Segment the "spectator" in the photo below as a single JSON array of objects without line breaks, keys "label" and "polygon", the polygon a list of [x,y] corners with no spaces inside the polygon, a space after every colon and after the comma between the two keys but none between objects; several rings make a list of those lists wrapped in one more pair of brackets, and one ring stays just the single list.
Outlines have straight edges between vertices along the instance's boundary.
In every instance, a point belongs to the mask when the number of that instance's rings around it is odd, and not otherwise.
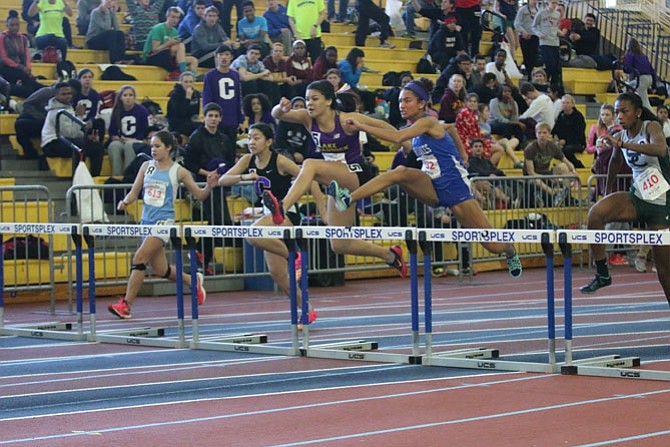
[{"label": "spectator", "polygon": [[176,27],[181,17],[181,13],[179,9],[175,7],[168,8],[165,22],[155,25],[151,30],[148,35],[144,46],[143,53],[144,60],[146,64],[160,67],[171,73],[168,77],[168,81],[178,79],[179,75],[173,70],[178,66],[178,73],[182,73],[188,70],[196,72],[198,64],[197,59],[191,56],[186,56],[186,52],[184,43],[180,41]]},{"label": "spectator", "polygon": [[[189,44],[192,42],[188,39],[191,38],[196,27],[198,25],[204,20],[207,4],[206,0],[195,0],[191,5],[182,21],[179,23],[178,30],[178,36],[185,44]],[[187,49],[190,49],[190,45]]]},{"label": "spectator", "polygon": [[264,65],[260,59],[261,53],[260,45],[252,44],[247,49],[246,54],[241,55],[233,61],[231,67],[238,71],[242,84],[242,94],[245,95],[252,93],[257,93],[265,91],[272,88],[270,80],[270,72]]},{"label": "spectator", "polygon": [[[609,104],[602,104],[600,110],[598,123],[592,125],[590,129],[586,148],[586,152],[590,154],[596,154],[596,145],[597,139],[613,132],[621,130],[621,127],[615,122],[614,110],[613,106]],[[670,132],[670,125],[668,129]],[[604,173],[606,174],[606,168]]]},{"label": "spectator", "polygon": [[336,92],[343,86],[342,78],[339,69],[335,68],[328,70],[328,72],[326,76],[326,80],[328,80],[333,86]]},{"label": "spectator", "polygon": [[[298,96],[304,96],[307,85],[311,82],[312,78],[313,68],[310,60],[307,56],[306,43],[298,39],[293,42],[293,51],[286,62],[287,74],[291,81],[290,82],[292,86],[292,94],[287,97]],[[273,103],[278,103],[278,101],[273,101]]]},{"label": "spectator", "polygon": [[[514,168],[521,168],[523,163],[516,157],[514,152],[520,144],[520,140],[515,137],[507,138],[500,136],[494,138],[491,128],[490,121],[491,114],[490,113],[489,105],[485,103],[478,103],[478,121],[481,135],[483,139],[488,139],[498,144],[503,148],[504,152],[512,161]],[[493,163],[497,165],[497,161]]]},{"label": "spectator", "polygon": [[[277,127],[276,146],[278,151],[299,164],[307,157],[313,146],[313,142],[309,132],[302,124],[288,122],[279,120]],[[294,97],[291,101],[291,109],[296,110],[305,109],[306,105],[306,100],[302,97]]]},{"label": "spectator", "polygon": [[204,77],[204,83],[202,101],[206,108],[209,103],[214,103],[218,104],[221,110],[226,110],[226,114],[221,117],[221,121],[219,127],[226,135],[231,142],[236,143],[238,131],[244,120],[241,104],[241,81],[240,76],[237,71],[231,69],[231,65],[233,50],[231,47],[223,45],[216,49],[216,69],[209,70]]},{"label": "spectator", "polygon": [[87,35],[90,20],[91,12],[95,9],[101,4],[101,0],[77,0],[77,13],[76,24],[78,32],[78,35]]},{"label": "spectator", "polygon": [[113,176],[121,177],[126,168],[130,165],[136,156],[133,144],[142,140],[149,125],[149,112],[145,107],[137,103],[136,91],[134,87],[129,85],[124,85],[117,92],[114,105],[112,111],[109,129],[110,142],[108,148],[108,153]]},{"label": "spectator", "polygon": [[468,171],[469,177],[491,177],[493,182],[486,180],[480,180],[473,182],[475,199],[476,198],[483,209],[512,208],[512,203],[511,198],[500,188],[495,185],[495,177],[505,177],[504,172],[498,169],[490,160],[483,157],[484,151],[484,140],[476,138],[471,141],[471,153],[468,158]]},{"label": "spectator", "polygon": [[535,66],[538,66],[539,38],[534,34],[532,26],[534,19],[538,12],[537,4],[539,0],[528,0],[526,4],[521,7],[518,12],[514,21],[514,25],[519,34],[519,44],[521,48],[523,56],[523,65],[529,81],[531,81],[531,74]]},{"label": "spectator", "polygon": [[641,47],[637,39],[629,37],[626,47],[626,51],[623,57],[623,66],[624,72],[634,76],[638,76],[638,79],[636,91],[642,100],[643,106],[651,111],[653,110],[649,101],[648,92],[650,88],[654,94],[657,81],[657,75],[647,56],[643,54]]},{"label": "spectator", "polygon": [[287,56],[290,54],[290,50],[293,38],[286,7],[279,2],[279,0],[268,0],[268,9],[264,12],[263,16],[266,20],[268,25],[268,36],[272,42],[278,42],[282,44],[285,51],[284,55]]},{"label": "spectator", "polygon": [[535,88],[537,90],[542,93],[549,93],[549,89],[550,85],[547,79],[547,74],[545,70],[541,67],[537,67],[533,69],[531,74],[532,84]]},{"label": "spectator", "polygon": [[520,93],[529,103],[529,107],[520,117],[521,121],[529,119],[534,120],[531,122],[526,122],[527,129],[530,125],[534,127],[538,123],[546,123],[549,127],[549,132],[553,128],[555,121],[553,103],[551,99],[546,95],[539,93],[532,84],[523,82],[520,87]]},{"label": "spectator", "polygon": [[670,146],[670,126],[669,111],[668,106],[664,105],[658,105],[656,115],[660,123],[661,124],[664,136]]},{"label": "spectator", "polygon": [[462,28],[462,33],[466,48],[466,52],[471,55],[479,53],[479,45],[482,34],[482,29],[480,21],[481,11],[481,0],[455,0],[456,15],[458,23]]},{"label": "spectator", "polygon": [[62,60],[67,60],[68,41],[65,36],[63,29],[63,23],[64,15],[72,16],[72,10],[66,0],[55,0],[53,4],[48,0],[34,0],[28,11],[29,17],[39,13],[39,27],[35,35],[35,44],[37,48],[42,50],[48,47],[55,47],[60,51]]},{"label": "spectator", "polygon": [[364,47],[366,39],[369,33],[369,27],[370,19],[374,20],[380,26],[381,30],[379,37],[381,48],[395,48],[394,44],[387,41],[392,32],[390,26],[390,19],[383,9],[378,6],[371,0],[358,0],[359,20],[355,36],[355,45]]},{"label": "spectator", "polygon": [[479,124],[478,113],[478,98],[476,94],[471,93],[466,96],[465,106],[457,114],[455,123],[456,129],[469,157],[471,153],[471,148],[470,144],[473,139],[479,139],[483,141],[484,147],[483,157],[490,160],[496,166],[504,153],[503,147],[491,140],[483,137]]},{"label": "spectator", "polygon": [[416,36],[414,23],[416,12],[431,20],[430,33],[431,38],[435,34],[439,27],[439,22],[444,21],[446,17],[443,11],[435,2],[435,0],[410,0],[406,2],[405,17],[405,21],[406,31],[402,37],[414,38]]},{"label": "spectator", "polygon": [[166,0],[126,0],[132,23],[130,31],[130,37],[132,42],[134,40],[135,50],[143,50],[149,34],[152,28],[160,22],[161,18],[161,12]]},{"label": "spectator", "polygon": [[468,92],[477,93],[480,102],[487,104],[493,99],[497,96],[500,89],[500,85],[498,83],[496,75],[493,73],[485,73],[482,84],[478,87],[473,88]]},{"label": "spectator", "polygon": [[444,70],[447,66],[452,58],[464,53],[465,47],[460,33],[456,28],[456,17],[450,16],[445,19],[444,23],[432,37],[428,45],[428,53],[432,58],[434,63],[438,66],[440,70]]},{"label": "spectator", "polygon": [[167,106],[167,118],[170,130],[179,134],[189,136],[200,126],[199,117],[201,102],[201,93],[193,87],[195,79],[193,72],[185,72],[181,74],[179,82],[174,85],[174,88],[170,94]]},{"label": "spectator", "polygon": [[586,140],[585,136],[586,124],[583,114],[575,108],[575,103],[574,98],[570,95],[564,95],[562,98],[562,110],[557,117],[555,124],[552,130],[552,134],[557,141],[567,159],[577,168],[584,168],[583,163],[577,158],[575,154],[584,152],[586,145]]},{"label": "spectator", "polygon": [[284,57],[284,49],[283,44],[279,42],[274,42],[271,47],[271,53],[262,60],[263,64],[271,73],[269,80],[273,83],[273,88],[265,93],[273,104],[278,102],[282,96],[289,98],[294,96],[293,91],[294,78],[290,78],[287,74],[287,61]]},{"label": "spectator", "polygon": [[388,120],[394,127],[399,128],[406,124],[406,120],[402,118],[399,108],[400,101],[399,96],[402,89],[408,83],[414,79],[410,72],[402,72],[399,74],[400,82],[400,86],[393,86],[383,92],[383,99],[386,100],[389,105],[389,115]]},{"label": "spectator", "polygon": [[20,23],[17,11],[10,10],[7,20],[7,29],[0,34],[0,76],[10,83],[10,95],[26,98],[36,91],[44,86],[39,84],[32,75],[31,67],[30,46],[28,37],[19,32]]},{"label": "spectator", "polygon": [[243,111],[248,120],[248,126],[258,123],[265,123],[270,125],[274,131],[276,126],[276,122],[272,116],[271,113],[272,106],[267,96],[262,93],[257,93],[244,96],[242,101],[243,107]]},{"label": "spectator", "polygon": [[364,110],[370,112],[374,111],[376,97],[373,93],[366,90],[362,90],[358,89],[358,85],[365,66],[365,53],[359,48],[353,47],[349,52],[344,60],[341,60],[338,65],[343,82],[349,85],[361,99],[364,106]]},{"label": "spectator", "polygon": [[480,54],[476,54],[473,58],[474,62],[472,67],[471,84],[473,88],[478,86],[482,84],[482,78],[485,73],[486,63],[486,57]]},{"label": "spectator", "polygon": [[464,80],[462,76],[458,74],[454,74],[449,80],[448,88],[445,90],[440,103],[440,109],[438,115],[439,119],[447,123],[453,123],[456,121],[456,117],[461,108],[463,108],[465,103],[466,93],[464,86]]},{"label": "spectator", "polygon": [[116,0],[102,0],[99,7],[93,10],[91,14],[90,22],[86,36],[86,44],[89,49],[100,50],[108,50],[110,63],[115,64],[126,64],[132,61],[126,61],[126,43],[125,34],[120,29],[116,14],[117,7]]},{"label": "spectator", "polygon": [[506,60],[507,56],[507,50],[501,49],[496,52],[494,61],[487,63],[485,71],[489,73],[495,74],[499,85],[508,84],[512,82],[506,70],[505,65]]},{"label": "spectator", "polygon": [[[47,113],[45,109],[50,99],[54,97],[55,93],[54,87],[48,86],[40,89],[31,94],[24,102],[22,111],[15,123],[15,131],[17,139],[23,150],[23,159],[35,159],[39,158],[37,150],[33,144],[31,139],[39,138]],[[77,85],[76,90],[81,90],[80,82],[75,80],[69,85]],[[49,168],[42,164],[41,169],[47,169]]]},{"label": "spectator", "polygon": [[558,24],[559,32],[559,38],[567,40],[570,33],[573,28],[573,20],[567,17],[566,12],[565,6],[560,0],[557,6],[557,10],[560,15],[559,26]]},{"label": "spectator", "polygon": [[103,148],[96,136],[85,132],[79,124],[64,115],[59,118],[60,111],[66,111],[75,116],[75,111],[72,105],[73,89],[66,81],[54,85],[55,96],[50,99],[46,108],[47,114],[41,132],[41,139],[42,151],[47,158],[71,158],[73,175],[81,157],[73,148],[58,137],[59,135],[66,138],[81,148],[85,156],[89,157],[91,164],[90,172],[92,176],[100,176],[103,156]]},{"label": "spectator", "polygon": [[328,0],[327,5],[327,19],[335,23],[339,23],[348,22],[348,15],[347,11],[349,0],[338,0],[338,12],[336,16],[335,9],[335,0]]},{"label": "spectator", "polygon": [[194,57],[198,58],[198,66],[212,69],[215,65],[215,50],[221,45],[226,45],[236,50],[240,47],[239,43],[230,39],[218,22],[219,18],[219,12],[216,7],[212,6],[205,9],[205,16],[203,21],[195,27],[192,38],[191,47],[191,52]]},{"label": "spectator", "polygon": [[231,36],[232,34],[231,13],[234,5],[236,9],[236,16],[238,20],[244,16],[242,4],[243,4],[243,0],[225,0],[220,11],[221,20],[221,24],[226,34],[226,35]]},{"label": "spectator", "polygon": [[268,24],[264,17],[255,15],[255,6],[252,0],[244,0],[242,4],[243,16],[238,22],[237,29],[237,37],[241,45],[244,49],[248,50],[251,45],[257,45],[261,53],[260,58],[265,57],[269,52],[269,44],[265,41],[268,31]]},{"label": "spectator", "polygon": [[327,73],[331,69],[338,69],[338,53],[337,48],[333,46],[329,46],[319,55],[313,65],[312,72],[312,81],[320,80],[325,78]]},{"label": "spectator", "polygon": [[[571,174],[577,176],[574,166],[567,159],[557,144],[551,140],[551,128],[547,122],[540,122],[535,126],[536,139],[524,149],[524,175],[531,176],[559,175],[564,176]],[[566,189],[559,180],[550,180],[534,179],[530,185],[527,207],[559,205],[567,198]],[[540,204],[536,201],[535,190],[542,199]],[[558,162],[552,169],[550,164],[555,158]]]},{"label": "spectator", "polygon": [[317,0],[313,2],[305,2],[297,0],[289,0],[287,13],[289,17],[289,21],[293,35],[297,39],[303,40],[306,46],[308,55],[313,62],[321,53],[322,44],[321,37],[321,24],[327,19],[327,14],[323,0]]},{"label": "spectator", "polygon": [[565,64],[570,67],[593,68],[597,68],[598,64],[597,59],[600,59],[599,50],[600,36],[600,32],[595,25],[596,19],[595,15],[591,13],[587,13],[584,17],[583,28],[572,30],[568,36],[571,43],[576,54]]},{"label": "spectator", "polygon": [[559,22],[561,15],[557,9],[558,5],[558,0],[550,0],[548,6],[537,13],[532,24],[532,30],[534,34],[538,36],[540,53],[545,66],[548,79],[550,83],[558,84],[562,84],[561,73],[561,64],[559,50]]},{"label": "spectator", "polygon": [[525,124],[519,120],[519,112],[517,104],[513,97],[513,87],[508,85],[504,85],[500,88],[498,96],[490,100],[489,105],[491,116],[489,121],[492,134],[500,135],[504,138],[511,138],[515,137],[523,142],[526,128]]},{"label": "spectator", "polygon": [[465,86],[466,91],[472,91],[475,87],[475,81],[473,76],[472,63],[470,57],[466,54],[459,54],[441,73],[436,82],[436,85],[433,94],[433,101],[436,102],[440,100],[450,79],[454,74],[458,74],[462,76],[465,82]]},{"label": "spectator", "polygon": [[92,70],[88,68],[83,68],[77,74],[77,78],[81,84],[81,90],[76,92],[72,102],[74,106],[77,116],[83,121],[91,126],[91,136],[96,137],[99,142],[103,142],[106,130],[105,127],[105,122],[99,115],[101,100],[99,93],[93,87],[93,83],[94,75]]},{"label": "spectator", "polygon": [[[208,103],[204,108],[204,122],[190,135],[184,156],[184,165],[194,176],[197,182],[205,181],[209,174],[216,173],[220,163],[224,163],[227,170],[235,164],[235,148],[234,144],[221,129],[222,115],[221,107],[215,103]],[[223,188],[214,188],[209,202],[204,203],[201,209],[202,219],[211,225],[232,225],[232,220],[225,200]],[[203,251],[203,270],[208,273],[208,267],[213,257],[215,241],[211,240],[201,240]]]},{"label": "spectator", "polygon": [[509,46],[509,50],[512,55],[516,54],[516,50],[519,46],[519,40],[517,32],[514,25],[517,14],[518,4],[517,0],[495,0],[494,6],[494,10],[504,16],[505,18],[503,25],[504,32],[506,40]]}]

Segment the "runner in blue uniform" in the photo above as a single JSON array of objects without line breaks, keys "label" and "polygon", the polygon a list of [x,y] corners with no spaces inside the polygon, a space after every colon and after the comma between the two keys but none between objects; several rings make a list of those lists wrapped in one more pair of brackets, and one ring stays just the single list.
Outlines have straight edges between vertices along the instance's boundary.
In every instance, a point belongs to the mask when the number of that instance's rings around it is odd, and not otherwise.
[{"label": "runner in blue uniform", "polygon": [[[206,185],[203,189],[199,188],[188,171],[173,161],[172,153],[177,147],[174,137],[167,131],[162,130],[156,133],[151,140],[151,148],[152,160],[143,163],[130,191],[118,204],[118,210],[123,211],[138,198],[139,194],[143,190],[143,209],[140,225],[172,225],[176,217],[174,205],[180,181],[182,182],[195,198],[202,201],[208,197],[212,188],[217,187],[218,175],[209,174]],[[151,266],[155,275],[174,281],[178,273],[174,266],[168,264],[165,251],[168,238],[150,236],[145,238],[133,257],[126,294],[119,301],[108,306],[108,311],[122,319],[131,319],[131,307],[144,281],[147,265]],[[198,303],[203,304],[206,298],[202,274],[198,274]],[[191,287],[191,276],[182,273],[182,278],[185,286]]]},{"label": "runner in blue uniform", "polygon": [[[400,112],[402,117],[410,121],[411,125],[401,130],[388,130],[382,121],[369,118],[363,122],[353,118],[346,124],[384,140],[400,143],[411,139],[413,150],[418,159],[422,161],[422,168],[418,169],[401,166],[380,175],[350,193],[350,188],[340,186],[337,181],[331,181],[326,192],[335,199],[338,210],[353,209],[356,201],[368,197],[398,183],[412,196],[431,207],[449,207],[464,228],[492,228],[488,219],[471,193],[467,170],[463,164],[463,156],[459,151],[444,124],[425,113],[434,84],[429,79],[421,78],[405,85],[400,94]],[[522,266],[514,247],[510,244],[483,242],[483,247],[493,253],[506,255],[509,273],[514,277],[520,277],[522,273]]]},{"label": "runner in blue uniform", "polygon": [[[606,187],[607,195],[600,200],[590,209],[588,217],[588,229],[603,230],[608,222],[624,222],[639,221],[645,223],[650,230],[661,230],[670,228],[670,160],[667,146],[661,126],[651,112],[644,108],[640,96],[630,93],[623,93],[615,100],[615,114],[623,130],[613,135],[604,136],[613,149],[608,171]],[[587,285],[580,289],[582,293],[591,294],[603,287],[610,285],[612,280],[607,266],[606,245],[592,245],[591,249],[597,272],[594,279]],[[670,304],[670,246],[652,246],[653,254],[657,269],[657,275],[666,297]],[[631,167],[633,183],[630,191],[612,192],[616,185],[620,166],[624,161]]]}]

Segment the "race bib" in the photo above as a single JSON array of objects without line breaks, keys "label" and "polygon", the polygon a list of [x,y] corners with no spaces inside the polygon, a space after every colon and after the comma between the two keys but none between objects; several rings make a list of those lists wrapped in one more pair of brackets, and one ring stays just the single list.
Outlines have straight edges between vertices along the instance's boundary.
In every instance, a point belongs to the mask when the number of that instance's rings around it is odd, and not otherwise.
[{"label": "race bib", "polygon": [[422,162],[422,171],[426,174],[432,179],[435,179],[441,176],[441,171],[440,166],[435,156],[431,155],[427,155],[421,158]]},{"label": "race bib", "polygon": [[143,199],[146,204],[156,207],[160,207],[164,204],[165,200],[167,186],[162,182],[149,182],[145,187]]},{"label": "race bib", "polygon": [[643,199],[648,201],[652,201],[658,198],[670,190],[670,186],[661,173],[656,167],[650,166],[645,169],[645,171],[636,179],[636,186]]}]

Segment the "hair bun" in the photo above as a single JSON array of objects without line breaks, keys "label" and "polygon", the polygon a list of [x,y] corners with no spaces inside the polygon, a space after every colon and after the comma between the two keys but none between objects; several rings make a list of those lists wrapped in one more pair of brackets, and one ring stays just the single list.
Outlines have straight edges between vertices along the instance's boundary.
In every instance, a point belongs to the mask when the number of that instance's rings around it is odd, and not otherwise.
[{"label": "hair bun", "polygon": [[17,18],[20,16],[16,10],[9,10],[8,15],[8,19]]}]

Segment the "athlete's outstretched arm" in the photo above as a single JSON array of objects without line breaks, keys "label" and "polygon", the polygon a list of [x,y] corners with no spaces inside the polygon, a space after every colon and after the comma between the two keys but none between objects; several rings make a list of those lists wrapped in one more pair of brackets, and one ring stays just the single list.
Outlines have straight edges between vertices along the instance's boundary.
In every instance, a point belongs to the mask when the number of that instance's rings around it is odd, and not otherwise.
[{"label": "athlete's outstretched arm", "polygon": [[395,143],[400,143],[425,133],[429,133],[434,125],[437,121],[431,117],[425,117],[421,118],[408,127],[398,130],[394,128],[392,129],[382,128],[370,125],[368,120],[375,119],[366,116],[364,120],[350,119],[347,120],[347,124],[354,128],[368,133],[378,138]]}]

